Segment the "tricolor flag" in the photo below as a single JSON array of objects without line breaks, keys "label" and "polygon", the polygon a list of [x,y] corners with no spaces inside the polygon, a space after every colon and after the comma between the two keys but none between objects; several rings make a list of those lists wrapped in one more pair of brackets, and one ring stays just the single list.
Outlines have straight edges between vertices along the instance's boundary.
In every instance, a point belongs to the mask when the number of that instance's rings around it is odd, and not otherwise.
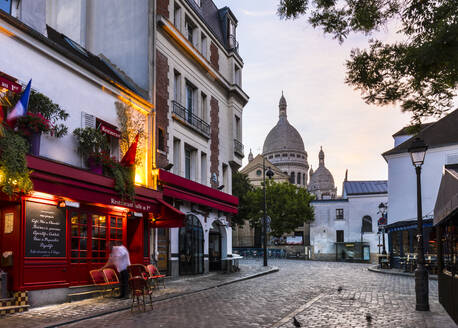
[{"label": "tricolor flag", "polygon": [[16,104],[12,111],[7,115],[7,120],[8,124],[12,124],[20,117],[25,115],[27,111],[29,100],[30,95],[31,83],[32,80],[30,80],[27,86],[18,102]]},{"label": "tricolor flag", "polygon": [[139,136],[138,132],[135,138],[135,139],[135,140],[131,145],[123,157],[120,163],[125,166],[130,166],[134,164],[135,162],[136,153]]}]

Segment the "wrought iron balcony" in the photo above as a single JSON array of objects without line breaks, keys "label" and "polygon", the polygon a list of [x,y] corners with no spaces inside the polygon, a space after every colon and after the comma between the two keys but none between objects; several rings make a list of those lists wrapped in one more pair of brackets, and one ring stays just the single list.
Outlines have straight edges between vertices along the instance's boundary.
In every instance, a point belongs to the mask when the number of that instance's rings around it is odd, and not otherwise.
[{"label": "wrought iron balcony", "polygon": [[233,35],[229,35],[228,40],[229,45],[229,49],[234,51],[234,52],[238,53],[239,46],[239,42],[237,41],[235,36]]},{"label": "wrought iron balcony", "polygon": [[208,138],[210,137],[210,125],[194,114],[186,108],[177,102],[172,100],[173,108],[173,114],[177,116],[179,119],[192,128],[203,135]]},{"label": "wrought iron balcony", "polygon": [[243,144],[236,139],[234,139],[234,153],[241,156],[242,157],[244,157],[244,148]]}]

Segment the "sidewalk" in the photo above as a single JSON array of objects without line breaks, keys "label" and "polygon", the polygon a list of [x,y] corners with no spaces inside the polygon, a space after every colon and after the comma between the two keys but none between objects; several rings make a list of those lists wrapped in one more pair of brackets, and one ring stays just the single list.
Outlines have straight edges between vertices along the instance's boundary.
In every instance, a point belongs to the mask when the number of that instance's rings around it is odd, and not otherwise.
[{"label": "sidewalk", "polygon": [[[30,328],[47,327],[55,327],[110,313],[116,312],[130,308],[131,304],[131,299],[122,300],[106,297],[98,297],[90,299],[69,303],[33,308],[28,311],[7,316],[0,318],[0,327]],[[251,264],[240,264],[240,271],[235,273],[212,273],[191,277],[181,277],[177,279],[166,279],[166,289],[162,287],[155,291],[153,295],[153,303],[164,300],[198,292],[209,289],[218,287],[236,282],[253,278],[278,271],[278,267],[267,267],[259,266],[259,263]]]},{"label": "sidewalk", "polygon": [[[377,265],[368,268],[369,271],[385,274],[398,275],[400,276],[415,277],[414,273],[405,272],[401,269],[394,268],[392,269],[382,269]],[[428,278],[431,280],[438,280],[437,275],[428,274]]]}]

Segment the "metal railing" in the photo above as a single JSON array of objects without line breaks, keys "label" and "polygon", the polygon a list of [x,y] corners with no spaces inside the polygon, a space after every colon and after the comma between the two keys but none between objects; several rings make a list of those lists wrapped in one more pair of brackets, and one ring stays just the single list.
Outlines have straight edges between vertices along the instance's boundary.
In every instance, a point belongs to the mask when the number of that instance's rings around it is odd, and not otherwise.
[{"label": "metal railing", "polygon": [[239,47],[239,43],[234,35],[229,35],[228,40],[229,45],[229,49],[234,51],[238,53]]},{"label": "metal railing", "polygon": [[210,137],[210,125],[194,114],[186,108],[177,102],[172,100],[173,108],[173,114],[177,115],[181,119],[190,126],[207,137]]},{"label": "metal railing", "polygon": [[234,152],[239,155],[243,157],[244,155],[244,148],[243,144],[236,139],[234,139]]}]

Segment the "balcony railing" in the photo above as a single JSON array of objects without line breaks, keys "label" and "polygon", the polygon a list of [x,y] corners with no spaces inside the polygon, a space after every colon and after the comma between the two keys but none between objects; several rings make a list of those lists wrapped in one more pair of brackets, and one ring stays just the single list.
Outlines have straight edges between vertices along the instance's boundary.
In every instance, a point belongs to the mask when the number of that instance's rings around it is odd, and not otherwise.
[{"label": "balcony railing", "polygon": [[186,108],[177,102],[172,100],[173,108],[173,114],[179,117],[182,121],[186,123],[191,127],[208,138],[210,137],[210,125],[194,114]]},{"label": "balcony railing", "polygon": [[243,144],[236,139],[234,139],[234,152],[242,157],[244,157],[244,148]]},{"label": "balcony railing", "polygon": [[229,35],[228,40],[229,45],[229,49],[235,51],[237,54],[238,52],[239,46],[239,42],[237,41],[235,36],[233,35]]}]

